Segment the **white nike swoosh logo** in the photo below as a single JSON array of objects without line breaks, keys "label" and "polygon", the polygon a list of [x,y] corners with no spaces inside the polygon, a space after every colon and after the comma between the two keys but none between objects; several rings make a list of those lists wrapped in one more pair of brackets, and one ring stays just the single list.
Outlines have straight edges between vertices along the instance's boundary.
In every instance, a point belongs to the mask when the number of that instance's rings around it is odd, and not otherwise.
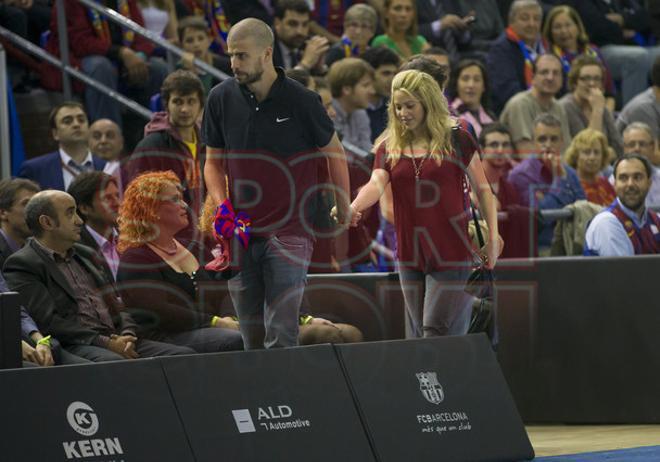
[{"label": "white nike swoosh logo", "polygon": [[284,118],[278,118],[280,117],[276,118],[276,122],[279,123],[286,121],[290,119],[290,117]]}]

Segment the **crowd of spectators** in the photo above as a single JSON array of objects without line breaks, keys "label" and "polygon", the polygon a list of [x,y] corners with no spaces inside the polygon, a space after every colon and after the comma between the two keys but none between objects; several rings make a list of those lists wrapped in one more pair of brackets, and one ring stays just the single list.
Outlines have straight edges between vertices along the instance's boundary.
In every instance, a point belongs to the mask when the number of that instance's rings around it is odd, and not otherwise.
[{"label": "crowd of spectators", "polygon": [[[68,102],[53,109],[49,123],[58,150],[24,161],[17,179],[0,182],[0,254],[8,287],[24,293],[23,358],[41,365],[242,348],[234,311],[203,288],[220,276],[204,269],[217,249],[199,222],[207,197],[204,179],[205,149],[199,129],[207,96],[219,80],[194,66],[194,57],[231,76],[233,57],[227,53],[227,34],[232,24],[250,16],[266,21],[274,31],[273,63],[309,91],[316,92],[346,149],[352,200],[368,181],[374,162],[374,146],[387,124],[392,82],[397,72],[414,68],[430,74],[445,93],[454,122],[469,131],[480,146],[485,174],[497,200],[505,257],[550,256],[557,221],[542,212],[569,207],[592,211],[584,249],[573,251],[593,255],[626,255],[660,252],[659,215],[652,210],[660,208],[660,48],[654,8],[633,0],[532,1],[377,0],[332,2],[301,0],[106,0],[103,4],[183,49],[183,55],[170,75],[162,50],[140,35],[117,25],[75,0],[64,0],[71,63],[85,74],[146,106],[159,93],[162,110],[153,114],[137,146],[124,146],[125,116],[116,100],[90,86],[74,85],[83,103]],[[322,189],[311,198],[318,235],[309,271],[329,272],[390,270],[397,267],[391,189],[363,215],[359,227],[339,231],[330,214],[336,198]],[[0,25],[59,56],[57,15],[47,0],[0,0]],[[31,60],[5,39],[18,92],[37,84],[57,92],[62,86],[60,69]],[[303,314],[300,319],[301,342],[360,340],[361,334],[354,327]],[[44,353],[43,345],[51,345],[52,355]],[[164,301],[155,309],[154,297]]]}]

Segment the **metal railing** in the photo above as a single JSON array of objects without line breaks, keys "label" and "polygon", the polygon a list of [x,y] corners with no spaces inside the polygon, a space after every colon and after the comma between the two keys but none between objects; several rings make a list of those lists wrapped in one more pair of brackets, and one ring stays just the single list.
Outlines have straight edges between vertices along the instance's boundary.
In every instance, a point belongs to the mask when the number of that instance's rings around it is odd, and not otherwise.
[{"label": "metal railing", "polygon": [[9,112],[8,93],[9,89],[7,76],[8,72],[5,48],[0,43],[0,177],[3,178],[7,177],[11,170],[11,148],[10,137]]},{"label": "metal railing", "polygon": [[134,101],[124,96],[117,91],[105,85],[86,75],[72,66],[63,64],[63,62],[36,45],[29,41],[0,26],[0,35],[29,53],[42,59],[57,67],[59,67],[64,71],[64,75],[70,75],[101,92],[111,97],[131,110],[148,119],[152,117],[152,112]]},{"label": "metal railing", "polygon": [[[130,110],[147,119],[151,118],[152,112],[147,108],[124,96],[120,93],[88,76],[70,65],[70,55],[64,5],[64,0],[55,0],[55,6],[57,13],[58,39],[60,47],[60,60],[39,47],[5,28],[0,26],[0,35],[30,54],[36,56],[62,70],[63,93],[66,99],[70,99],[72,95],[71,76],[94,88],[98,91],[112,98]],[[166,50],[169,69],[174,70],[174,56],[181,57],[185,52],[180,48],[113,10],[100,5],[93,0],[77,0],[86,7],[94,10],[124,28],[129,29]],[[196,67],[220,80],[230,78],[227,74],[196,58],[192,61]],[[7,113],[4,108],[0,105],[0,114],[5,121]],[[3,77],[7,72],[2,72]]]}]

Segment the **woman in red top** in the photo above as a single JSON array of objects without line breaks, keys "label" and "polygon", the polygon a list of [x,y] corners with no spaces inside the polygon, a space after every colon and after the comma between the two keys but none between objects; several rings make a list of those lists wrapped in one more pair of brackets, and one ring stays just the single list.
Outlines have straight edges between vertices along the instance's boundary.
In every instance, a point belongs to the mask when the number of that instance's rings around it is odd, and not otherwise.
[{"label": "woman in red top", "polygon": [[464,130],[454,126],[440,88],[430,75],[414,70],[398,73],[392,84],[392,99],[387,130],[377,142],[376,160],[370,181],[362,188],[352,204],[353,226],[361,217],[361,212],[377,202],[389,182],[392,186],[395,220],[397,235],[399,270],[409,324],[408,336],[417,337],[467,333],[470,317],[470,298],[463,291],[474,253],[467,236],[468,210],[466,195],[466,173],[478,195],[482,213],[490,230],[488,243],[480,252],[485,265],[492,269],[499,255],[499,241],[495,200],[487,181],[478,154],[478,146],[472,137]]},{"label": "woman in red top", "polygon": [[588,128],[579,132],[573,139],[565,154],[567,163],[576,170],[579,179],[588,201],[600,205],[607,206],[613,202],[616,196],[614,188],[602,173],[614,158],[614,151],[609,147],[606,137],[599,131]]}]

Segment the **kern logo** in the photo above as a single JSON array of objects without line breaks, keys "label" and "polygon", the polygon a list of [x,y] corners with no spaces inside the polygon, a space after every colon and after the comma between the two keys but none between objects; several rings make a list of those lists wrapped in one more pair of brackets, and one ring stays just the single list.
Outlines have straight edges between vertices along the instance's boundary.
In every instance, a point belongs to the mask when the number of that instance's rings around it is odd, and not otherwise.
[{"label": "kern logo", "polygon": [[444,399],[444,392],[441,385],[438,381],[436,372],[421,372],[416,374],[419,381],[420,390],[427,401],[438,406]]},{"label": "kern logo", "polygon": [[77,401],[72,403],[68,406],[66,414],[69,425],[78,433],[85,436],[91,436],[97,433],[99,427],[99,423],[97,415],[91,407],[85,403]]},{"label": "kern logo", "polygon": [[240,433],[247,433],[256,432],[253,420],[250,413],[249,409],[240,409],[236,410],[232,410],[232,413],[239,432]]}]

